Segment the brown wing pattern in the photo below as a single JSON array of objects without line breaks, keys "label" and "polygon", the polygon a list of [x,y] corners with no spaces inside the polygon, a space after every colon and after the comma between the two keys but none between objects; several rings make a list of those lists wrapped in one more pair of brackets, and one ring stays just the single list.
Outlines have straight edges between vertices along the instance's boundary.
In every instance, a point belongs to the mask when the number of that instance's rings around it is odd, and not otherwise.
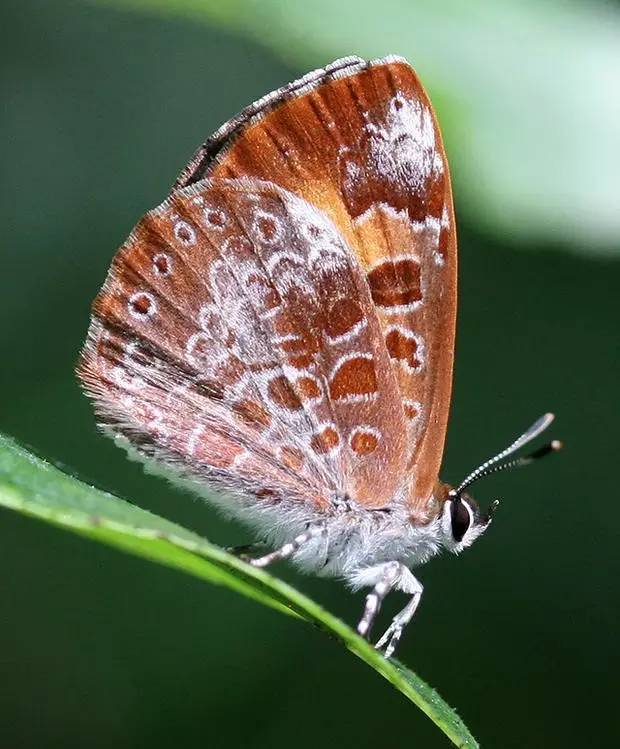
[{"label": "brown wing pattern", "polygon": [[[332,220],[357,258],[373,301],[401,395],[401,410],[408,423],[409,501],[413,512],[423,519],[427,500],[436,482],[443,452],[451,389],[456,307],[456,238],[448,167],[433,109],[415,73],[405,61],[394,57],[369,63],[351,57],[310,75],[254,104],[240,117],[223,128],[199,150],[178,180],[179,187],[207,177],[214,179],[250,176],[270,181],[304,199]],[[377,463],[377,472],[369,475],[369,482],[361,491],[361,501],[372,504],[372,495],[385,473]]]},{"label": "brown wing pattern", "polygon": [[[94,305],[93,321],[78,373],[95,402],[102,422],[112,432],[129,438],[143,454],[175,469],[186,467],[193,477],[242,494],[260,494],[268,499],[278,494],[318,498],[339,490],[329,479],[338,473],[324,469],[325,457],[306,460],[297,436],[312,431],[306,412],[288,382],[265,321],[280,302],[276,293],[258,270],[253,274],[248,262],[241,275],[241,257],[253,253],[253,245],[239,226],[233,223],[221,192],[203,198],[190,188],[187,195],[176,195],[142,220],[116,256],[106,283]],[[264,402],[267,392],[275,403],[273,410]]]},{"label": "brown wing pattern", "polygon": [[[337,495],[363,496],[376,507],[387,504],[403,480],[406,429],[397,388],[365,278],[350,247],[323,213],[289,192],[255,180],[204,182],[177,192],[159,208],[146,215],[115,258],[110,274],[94,308],[94,318],[79,374],[96,403],[103,423],[113,432],[128,437],[141,452],[177,470],[189,461],[192,476],[244,495],[259,496],[269,501],[278,494],[300,497],[320,505]],[[378,465],[387,473],[377,482]],[[372,497],[363,493],[372,485]]]}]

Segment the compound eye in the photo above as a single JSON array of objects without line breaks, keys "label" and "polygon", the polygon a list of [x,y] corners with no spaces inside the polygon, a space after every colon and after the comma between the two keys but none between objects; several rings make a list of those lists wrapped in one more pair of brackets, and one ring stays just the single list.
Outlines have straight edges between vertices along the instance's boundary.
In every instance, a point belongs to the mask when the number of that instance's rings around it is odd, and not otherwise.
[{"label": "compound eye", "polygon": [[462,499],[458,498],[452,502],[451,515],[451,528],[453,537],[456,542],[461,542],[464,536],[470,527],[473,520],[473,516],[470,508]]}]

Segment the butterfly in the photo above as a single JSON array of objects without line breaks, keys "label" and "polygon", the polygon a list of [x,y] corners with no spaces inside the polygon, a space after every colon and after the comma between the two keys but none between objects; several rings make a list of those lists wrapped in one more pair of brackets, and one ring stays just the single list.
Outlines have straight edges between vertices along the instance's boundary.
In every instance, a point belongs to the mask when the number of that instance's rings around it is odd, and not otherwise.
[{"label": "butterfly", "polygon": [[455,489],[439,480],[450,401],[455,337],[457,274],[456,233],[448,164],[432,106],[413,69],[404,59],[392,56],[368,62],[356,57],[341,59],[261,98],[223,126],[200,147],[177,180],[167,200],[142,218],[114,259],[96,301],[77,374],[95,406],[100,426],[132,455],[182,482],[228,513],[251,525],[276,551],[247,560],[258,567],[289,557],[305,571],[342,578],[354,589],[370,588],[357,632],[368,637],[383,599],[393,589],[410,597],[376,645],[390,657],[417,608],[423,588],[411,570],[444,548],[459,553],[488,527],[494,507],[483,513],[465,490],[484,474],[529,462],[560,447],[556,440],[522,459],[504,460],[548,427],[553,415],[547,413],[506,449],[474,471]]}]

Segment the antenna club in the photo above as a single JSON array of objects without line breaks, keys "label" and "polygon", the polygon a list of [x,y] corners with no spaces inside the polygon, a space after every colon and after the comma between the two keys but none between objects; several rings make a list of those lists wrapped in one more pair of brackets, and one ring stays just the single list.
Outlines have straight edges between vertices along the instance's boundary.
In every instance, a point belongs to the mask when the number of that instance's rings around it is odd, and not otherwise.
[{"label": "antenna club", "polygon": [[551,449],[554,451],[558,451],[564,448],[564,444],[562,441],[558,440],[553,440],[550,444]]}]

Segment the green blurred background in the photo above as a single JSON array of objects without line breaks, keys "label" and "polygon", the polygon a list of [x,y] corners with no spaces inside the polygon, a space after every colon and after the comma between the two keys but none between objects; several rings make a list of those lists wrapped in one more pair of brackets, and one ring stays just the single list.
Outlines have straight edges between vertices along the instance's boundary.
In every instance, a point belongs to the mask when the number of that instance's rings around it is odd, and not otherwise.
[{"label": "green blurred background", "polygon": [[[459,336],[453,408],[443,478],[453,482],[546,409],[558,413],[554,434],[566,441],[566,452],[532,469],[490,479],[475,492],[484,505],[497,495],[504,499],[492,531],[460,559],[442,557],[419,572],[427,593],[399,656],[440,691],[486,748],[617,745],[616,691],[619,558],[617,537],[618,299],[618,134],[618,27],[617,5],[591,3],[591,7],[496,3],[508,13],[499,28],[481,1],[461,10],[451,2],[435,17],[430,3],[344,3],[344,8],[307,4],[178,2],[90,3],[65,0],[5,0],[0,7],[0,156],[2,184],[0,262],[0,429],[83,478],[186,525],[223,544],[246,542],[248,533],[222,521],[205,505],[144,474],[95,431],[93,415],[72,374],[93,299],[116,248],[142,213],[162,200],[177,173],[204,137],[251,100],[337,55],[404,53],[414,62],[437,103],[454,170],[461,256]],[[424,716],[359,662],[317,632],[243,598],[2,510],[0,517],[2,572],[0,610],[0,748],[225,746],[234,747],[400,746],[443,747],[448,742]],[[363,602],[336,582],[299,577],[285,566],[280,573],[353,623]],[[517,51],[512,71],[494,55],[504,49],[498,27]]]}]

